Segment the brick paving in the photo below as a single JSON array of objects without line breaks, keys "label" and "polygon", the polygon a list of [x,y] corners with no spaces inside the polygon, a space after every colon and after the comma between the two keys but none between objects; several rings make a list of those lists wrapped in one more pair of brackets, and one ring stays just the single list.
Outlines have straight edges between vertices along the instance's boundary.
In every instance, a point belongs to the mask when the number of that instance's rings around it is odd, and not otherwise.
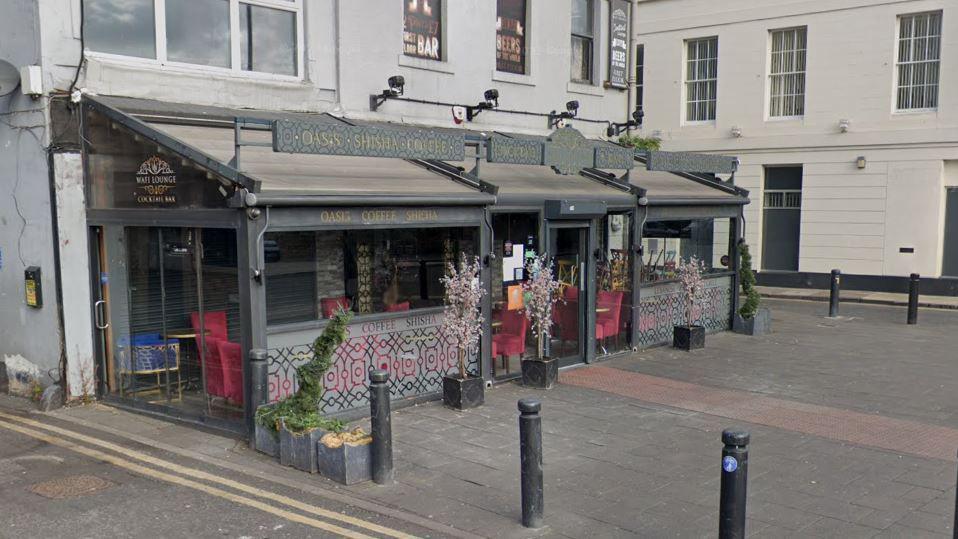
[{"label": "brick paving", "polygon": [[767,397],[743,391],[714,388],[665,378],[628,372],[609,367],[594,366],[589,368],[572,370],[562,375],[563,383],[604,391],[644,401],[807,434],[924,457],[954,461],[958,445],[958,430],[910,421]]}]

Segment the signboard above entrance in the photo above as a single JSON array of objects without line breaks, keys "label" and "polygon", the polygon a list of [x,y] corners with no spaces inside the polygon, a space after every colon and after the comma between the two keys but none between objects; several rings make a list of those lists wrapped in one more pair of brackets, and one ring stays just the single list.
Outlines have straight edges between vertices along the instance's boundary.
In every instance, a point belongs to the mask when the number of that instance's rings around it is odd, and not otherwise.
[{"label": "signboard above entrance", "polygon": [[412,159],[426,159],[460,161],[465,160],[465,139],[463,134],[413,128],[391,128],[367,126],[355,126],[295,120],[279,120],[272,123],[273,150],[277,152]]},{"label": "signboard above entrance", "polygon": [[[734,173],[737,169],[737,158],[729,156],[682,152],[648,151],[647,156],[647,170],[656,171],[701,173]],[[645,153],[637,151],[638,154]]]},{"label": "signboard above entrance", "polygon": [[528,165],[550,165],[556,172],[566,175],[577,174],[584,168],[612,169],[627,170],[634,167],[634,150],[616,145],[587,139],[579,132],[571,127],[565,127],[555,131],[545,140],[511,138],[497,135],[492,136],[487,143],[487,161],[491,162]]}]

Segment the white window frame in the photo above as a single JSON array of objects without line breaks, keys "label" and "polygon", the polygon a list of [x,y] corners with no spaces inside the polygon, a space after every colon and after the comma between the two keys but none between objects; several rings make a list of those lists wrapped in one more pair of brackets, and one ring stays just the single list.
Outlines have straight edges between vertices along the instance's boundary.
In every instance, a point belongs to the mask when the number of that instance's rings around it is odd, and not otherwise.
[{"label": "white window frame", "polygon": [[[768,37],[768,56],[767,79],[768,89],[767,94],[766,119],[773,121],[795,119],[803,119],[806,108],[808,36],[807,26],[796,26],[794,27],[780,28],[769,30]],[[794,32],[797,31],[805,31],[805,49],[791,49],[786,52],[794,57],[800,50],[805,53],[805,64],[801,70],[785,71],[778,73],[772,73],[773,59],[772,61],[775,33]],[[774,86],[773,82],[776,77],[782,78],[783,82],[790,76],[800,74],[804,77],[801,91],[802,109],[802,114],[780,114],[776,115],[772,113],[773,109],[772,102],[775,97],[772,93]],[[782,109],[784,109],[784,98],[790,95],[795,96],[799,95],[783,93],[779,96],[783,99]]]},{"label": "white window frame", "polygon": [[[600,59],[599,52],[597,49],[597,44],[601,38],[600,33],[601,23],[601,9],[599,0],[592,0],[591,4],[592,16],[592,22],[591,35],[589,36],[578,34],[570,30],[569,39],[570,48],[569,63],[571,72],[572,47],[571,46],[572,38],[577,37],[590,40],[589,69],[589,80],[584,80],[572,78],[571,73],[569,82],[574,85],[585,86],[597,86],[599,77],[598,66]],[[570,24],[571,22],[571,7],[570,9]]]},{"label": "white window frame", "polygon": [[[133,67],[145,67],[158,68],[163,71],[190,73],[201,73],[250,79],[260,79],[297,82],[305,81],[304,43],[303,0],[229,0],[230,38],[230,68],[171,61],[167,60],[166,23],[166,0],[154,0],[154,15],[156,59],[137,57],[97,51],[87,48],[83,51],[86,57],[107,61],[111,63]],[[297,76],[257,71],[248,71],[242,69],[239,21],[239,3],[279,9],[295,13],[296,20]]]},{"label": "white window frame", "polygon": [[[933,10],[921,12],[901,14],[896,17],[895,31],[894,64],[893,77],[892,109],[895,114],[907,114],[937,112],[941,99],[942,49],[944,29],[943,10]],[[938,56],[937,60],[938,72],[938,82],[936,86],[935,107],[911,108],[900,108],[898,103],[899,85],[899,74],[900,68],[903,63],[899,61],[899,57],[901,42],[901,23],[903,18],[932,15],[938,14],[941,27],[937,36],[938,40]],[[931,63],[927,61],[910,61],[903,64],[915,65],[922,63]]]},{"label": "white window frame", "polygon": [[[718,101],[718,76],[719,44],[719,36],[713,35],[711,36],[699,37],[687,39],[683,41],[682,65],[682,76],[681,109],[682,125],[714,125],[717,119]],[[688,80],[688,66],[689,58],[688,53],[690,44],[709,40],[715,40],[716,45],[715,49],[716,51],[715,58],[716,66],[714,79],[702,79]],[[715,107],[715,115],[712,119],[698,120],[691,120],[688,118],[689,92],[689,84],[694,83],[712,81],[714,80],[716,88],[714,97]]]}]

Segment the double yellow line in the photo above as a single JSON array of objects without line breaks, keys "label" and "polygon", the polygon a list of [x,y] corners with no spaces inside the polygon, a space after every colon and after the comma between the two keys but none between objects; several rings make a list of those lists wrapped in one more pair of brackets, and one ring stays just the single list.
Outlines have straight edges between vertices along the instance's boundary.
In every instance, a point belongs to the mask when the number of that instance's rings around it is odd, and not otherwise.
[{"label": "double yellow line", "polygon": [[[415,539],[412,535],[360,519],[304,503],[295,499],[202,471],[157,458],[125,447],[69,430],[14,415],[0,412],[0,427],[67,449],[91,458],[106,462],[144,476],[189,488],[239,504],[244,505],[301,524],[354,539],[374,539],[370,535],[342,527],[324,520],[306,516],[270,504],[176,475],[138,464],[112,454],[94,449],[63,438],[69,438],[115,452],[150,465],[194,478],[200,479],[280,504],[315,516],[345,524],[366,531],[397,539]],[[63,437],[55,436],[41,431],[37,428]]]}]

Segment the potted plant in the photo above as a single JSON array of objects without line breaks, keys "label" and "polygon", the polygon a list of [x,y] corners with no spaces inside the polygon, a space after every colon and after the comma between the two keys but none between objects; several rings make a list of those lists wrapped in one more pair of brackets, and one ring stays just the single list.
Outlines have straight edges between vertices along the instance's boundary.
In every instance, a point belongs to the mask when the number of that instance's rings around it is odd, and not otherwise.
[{"label": "potted plant", "polygon": [[705,334],[705,328],[699,324],[695,324],[695,318],[694,311],[696,302],[703,292],[703,282],[704,263],[694,255],[687,261],[680,262],[677,273],[681,283],[685,307],[685,325],[674,326],[673,335],[673,347],[687,351],[704,348]]},{"label": "potted plant", "polygon": [[769,333],[771,328],[771,316],[768,309],[760,306],[761,296],[755,287],[756,279],[752,267],[752,261],[748,245],[744,241],[740,241],[739,246],[741,257],[741,262],[739,270],[742,292],[745,298],[740,308],[733,319],[733,330],[737,333],[754,336]]},{"label": "potted plant", "polygon": [[482,332],[482,320],[480,312],[480,303],[483,293],[479,277],[480,266],[478,257],[468,257],[463,253],[458,269],[452,262],[447,264],[446,272],[441,281],[445,289],[444,297],[445,307],[443,319],[440,330],[445,337],[457,343],[458,368],[455,376],[447,375],[443,377],[443,400],[446,405],[460,410],[477,407],[484,403],[484,380],[478,375],[470,375],[466,369],[466,355],[478,345]]},{"label": "potted plant", "polygon": [[553,275],[552,265],[544,254],[528,259],[526,266],[526,271],[529,278],[522,284],[524,293],[524,313],[531,325],[537,340],[537,354],[535,358],[524,358],[521,363],[523,385],[533,387],[549,389],[558,381],[558,360],[545,355],[545,344],[550,339],[553,320],[552,314],[560,283]]},{"label": "potted plant", "polygon": [[[293,395],[274,405],[259,407],[256,414],[256,425],[267,430],[274,440],[278,437],[280,463],[311,473],[317,473],[317,442],[328,432],[344,432],[346,425],[343,421],[323,417],[320,412],[323,389],[323,376],[332,363],[335,350],[345,340],[348,323],[352,313],[340,308],[314,342],[313,359],[297,368],[299,388]],[[257,443],[261,436],[267,433],[258,433]]]}]

